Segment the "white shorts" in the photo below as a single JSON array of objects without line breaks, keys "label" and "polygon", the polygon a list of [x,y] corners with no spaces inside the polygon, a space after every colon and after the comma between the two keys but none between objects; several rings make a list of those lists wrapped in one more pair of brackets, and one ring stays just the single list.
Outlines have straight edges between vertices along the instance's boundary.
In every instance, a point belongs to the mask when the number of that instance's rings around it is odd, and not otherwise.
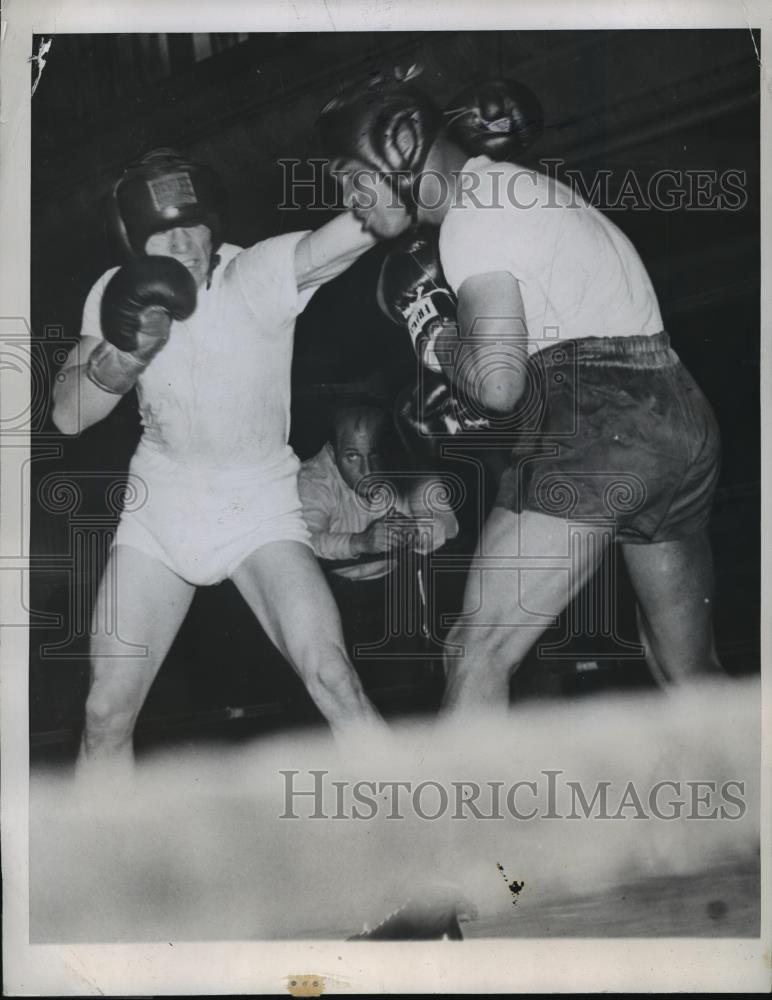
[{"label": "white shorts", "polygon": [[229,577],[246,557],[265,544],[277,541],[294,541],[311,545],[297,490],[298,461],[293,454],[292,459],[269,471],[240,470],[191,467],[156,457],[131,462],[128,496],[113,544],[130,546],[160,561],[183,579],[194,585],[213,585]]}]

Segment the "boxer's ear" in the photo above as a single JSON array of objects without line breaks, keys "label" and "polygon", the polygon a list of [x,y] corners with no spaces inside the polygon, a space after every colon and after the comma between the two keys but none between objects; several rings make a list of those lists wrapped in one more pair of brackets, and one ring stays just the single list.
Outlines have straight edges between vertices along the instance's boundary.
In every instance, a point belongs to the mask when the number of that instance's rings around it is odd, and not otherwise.
[{"label": "boxer's ear", "polygon": [[410,111],[397,116],[392,124],[389,137],[393,148],[397,155],[393,162],[404,164],[413,164],[420,154],[421,139],[420,118],[418,111]]}]

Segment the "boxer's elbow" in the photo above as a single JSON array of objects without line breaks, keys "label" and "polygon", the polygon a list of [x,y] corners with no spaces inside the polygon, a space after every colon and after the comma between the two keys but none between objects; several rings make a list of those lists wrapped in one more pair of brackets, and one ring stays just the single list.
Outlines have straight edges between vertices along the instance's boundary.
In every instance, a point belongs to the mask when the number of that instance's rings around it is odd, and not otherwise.
[{"label": "boxer's elbow", "polygon": [[53,422],[57,430],[64,436],[73,437],[78,435],[80,431],[80,427],[75,424],[75,423],[60,419],[55,414],[53,417]]},{"label": "boxer's elbow", "polygon": [[527,351],[522,337],[505,335],[497,320],[484,326],[480,324],[477,336],[473,340],[470,354],[461,356],[456,367],[459,374],[463,373],[464,388],[480,408],[494,416],[507,415],[515,409],[526,388],[527,372]]},{"label": "boxer's elbow", "polygon": [[57,430],[64,435],[69,436],[74,436],[80,433],[81,428],[76,406],[68,405],[66,401],[54,394],[53,405],[51,416],[52,421]]},{"label": "boxer's elbow", "polygon": [[504,371],[489,373],[479,380],[479,384],[476,393],[478,403],[482,409],[494,415],[505,415],[511,413],[517,405],[523,393],[524,382],[517,374]]},{"label": "boxer's elbow", "polygon": [[51,420],[56,428],[64,435],[73,436],[80,434],[109,415],[123,396],[119,394],[109,392],[97,387],[87,378],[85,364],[75,367],[65,368],[57,376],[52,398]]},{"label": "boxer's elbow", "polygon": [[65,436],[74,436],[78,435],[100,420],[112,410],[120,397],[116,396],[111,398],[104,392],[106,398],[103,404],[100,399],[98,407],[91,401],[81,398],[80,394],[71,387],[68,391],[63,391],[58,398],[55,393],[51,415],[52,421],[57,430]]}]

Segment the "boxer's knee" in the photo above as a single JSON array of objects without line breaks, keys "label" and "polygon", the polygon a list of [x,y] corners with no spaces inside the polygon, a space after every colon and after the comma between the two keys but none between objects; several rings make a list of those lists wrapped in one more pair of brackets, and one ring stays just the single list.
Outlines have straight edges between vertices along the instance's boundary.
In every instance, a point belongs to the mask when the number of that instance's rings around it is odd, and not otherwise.
[{"label": "boxer's knee", "polygon": [[521,658],[509,648],[506,635],[500,627],[489,626],[471,627],[457,625],[452,628],[446,640],[446,651],[444,657],[445,674],[449,681],[483,676],[507,679],[519,665]]},{"label": "boxer's knee", "polygon": [[117,697],[112,692],[102,690],[97,686],[92,688],[87,699],[85,709],[83,740],[83,749],[87,755],[107,750],[115,750],[122,747],[131,741],[136,721],[141,705],[131,704],[124,698]]},{"label": "boxer's knee", "polygon": [[316,691],[333,695],[350,688],[352,677],[356,676],[342,640],[323,636],[298,644],[294,656],[297,668],[312,696]]},{"label": "boxer's knee", "polygon": [[149,663],[138,669],[136,665],[128,665],[113,657],[106,660],[97,655],[92,658],[92,674],[91,683],[85,706],[84,723],[84,745],[86,749],[108,744],[119,746],[130,740],[150,683],[155,672]]}]

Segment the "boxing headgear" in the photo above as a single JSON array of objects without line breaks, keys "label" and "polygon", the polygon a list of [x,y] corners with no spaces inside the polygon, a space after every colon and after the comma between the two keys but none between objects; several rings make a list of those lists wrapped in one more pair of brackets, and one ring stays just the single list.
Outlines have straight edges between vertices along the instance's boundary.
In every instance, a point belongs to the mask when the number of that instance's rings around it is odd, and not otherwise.
[{"label": "boxing headgear", "polygon": [[108,231],[128,257],[144,255],[147,238],[155,233],[174,228],[205,224],[211,231],[213,257],[222,240],[225,204],[224,192],[218,175],[208,167],[190,162],[172,149],[160,148],[148,153],[129,166],[113,187],[107,200],[107,217]]},{"label": "boxing headgear", "polygon": [[329,158],[332,171],[343,161],[353,159],[384,173],[403,172],[391,182],[400,188],[406,206],[415,220],[417,185],[431,146],[442,132],[470,156],[485,154],[497,160],[523,153],[541,133],[543,125],[542,107],[533,92],[516,81],[492,81],[468,87],[442,112],[432,100],[408,81],[416,72],[412,71],[406,78],[375,76],[368,85],[349,89],[330,101],[321,112],[318,124],[324,150]]},{"label": "boxing headgear", "polygon": [[324,107],[317,122],[324,150],[329,157],[331,170],[343,161],[353,159],[386,175],[403,196],[403,202],[414,217],[416,210],[414,188],[430,149],[443,124],[442,112],[429,97],[402,78],[375,76],[366,84],[343,92]]}]

